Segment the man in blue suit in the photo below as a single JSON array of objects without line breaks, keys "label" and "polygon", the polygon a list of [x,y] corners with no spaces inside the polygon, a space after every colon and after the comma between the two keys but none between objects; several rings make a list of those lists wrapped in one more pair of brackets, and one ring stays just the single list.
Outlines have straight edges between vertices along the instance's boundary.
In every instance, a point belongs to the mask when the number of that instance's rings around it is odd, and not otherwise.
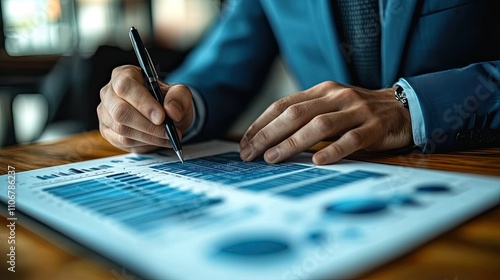
[{"label": "man in blue suit", "polygon": [[112,144],[127,151],[147,152],[160,147],[170,147],[162,123],[166,113],[174,120],[184,139],[203,140],[221,136],[258,91],[275,57],[280,55],[303,90],[275,102],[251,125],[241,140],[241,159],[249,161],[261,155],[270,163],[282,161],[323,140],[333,140],[331,144],[314,154],[312,159],[315,164],[333,163],[359,149],[386,150],[418,146],[427,153],[495,144],[499,142],[500,118],[500,48],[495,42],[500,41],[499,1],[453,0],[448,1],[386,0],[339,1],[240,0],[229,1],[219,21],[178,70],[166,79],[170,84],[162,84],[166,96],[163,108],[147,93],[139,67],[123,66],[114,70],[109,84],[101,90],[101,104],[97,107],[101,134]]}]

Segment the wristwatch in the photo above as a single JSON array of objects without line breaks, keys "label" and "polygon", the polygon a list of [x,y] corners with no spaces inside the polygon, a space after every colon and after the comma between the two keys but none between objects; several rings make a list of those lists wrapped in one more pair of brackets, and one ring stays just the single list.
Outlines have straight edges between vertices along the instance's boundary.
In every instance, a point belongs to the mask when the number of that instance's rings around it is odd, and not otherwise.
[{"label": "wristwatch", "polygon": [[394,93],[395,94],[395,98],[399,101],[400,101],[403,106],[404,107],[408,109],[409,107],[407,97],[405,92],[403,88],[404,87],[402,87],[398,85]]}]

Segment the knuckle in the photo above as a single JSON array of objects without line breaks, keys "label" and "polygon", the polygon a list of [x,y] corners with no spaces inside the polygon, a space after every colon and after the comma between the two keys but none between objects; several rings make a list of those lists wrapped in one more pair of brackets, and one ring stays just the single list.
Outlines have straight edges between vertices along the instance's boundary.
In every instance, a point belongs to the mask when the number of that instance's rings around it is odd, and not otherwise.
[{"label": "knuckle", "polygon": [[376,116],[374,117],[373,117],[371,122],[369,123],[372,129],[376,131],[382,131],[387,130],[388,126],[387,122],[384,121],[384,120],[377,116]]},{"label": "knuckle", "polygon": [[99,131],[102,137],[107,140],[110,141],[109,137],[108,139],[108,134],[106,132],[106,127],[103,123],[99,122]]},{"label": "knuckle", "polygon": [[116,123],[114,127],[114,131],[118,134],[123,135],[129,135],[130,129],[128,126],[118,123]]},{"label": "knuckle", "polygon": [[325,81],[321,83],[320,86],[329,89],[335,88],[339,86],[339,83],[332,81]]},{"label": "knuckle", "polygon": [[348,139],[353,146],[360,148],[364,148],[365,141],[365,137],[364,136],[361,132],[356,130],[353,130],[347,133],[349,134],[345,135],[348,136]]},{"label": "knuckle", "polygon": [[326,115],[319,115],[315,117],[314,117],[312,121],[313,126],[319,131],[321,132],[325,132],[331,129],[334,125],[333,121]]},{"label": "knuckle", "polygon": [[350,88],[342,88],[336,92],[336,97],[339,98],[349,101],[352,100],[358,96],[357,92],[354,89]]},{"label": "knuckle", "polygon": [[113,106],[110,112],[111,117],[117,122],[120,123],[127,123],[129,119],[130,113],[130,111],[127,104],[123,103],[118,103]]},{"label": "knuckle", "polygon": [[296,149],[300,148],[300,140],[294,137],[289,137],[288,139],[287,137],[286,144],[287,146],[292,149]]},{"label": "knuckle", "polygon": [[128,65],[122,65],[115,67],[112,71],[111,76],[112,78],[120,75],[128,70],[132,69],[136,66]]},{"label": "knuckle", "polygon": [[115,67],[112,71],[111,76],[113,78],[119,75],[119,74],[123,69],[125,67],[121,66],[117,66],[119,67]]},{"label": "knuckle", "polygon": [[145,128],[145,133],[150,134],[148,135],[153,135],[156,137],[160,137],[165,136],[166,132],[164,127],[160,125],[161,126],[156,125],[152,123],[149,123]]},{"label": "knuckle", "polygon": [[129,103],[129,104],[140,112],[144,114],[150,110],[151,110],[152,106],[156,105],[157,104],[152,104],[148,101],[150,100],[145,98],[140,98],[133,101],[135,103]]},{"label": "knuckle", "polygon": [[116,75],[121,72],[125,69],[129,68],[129,66],[127,65],[120,65],[116,67],[115,67],[112,72],[112,75]]},{"label": "knuckle", "polygon": [[103,113],[103,107],[102,103],[99,103],[97,107],[96,106],[96,110],[99,120],[100,118]]},{"label": "knuckle", "polygon": [[274,102],[270,107],[270,108],[272,111],[276,111],[280,113],[284,112],[288,107],[288,102],[286,98],[282,98]]},{"label": "knuckle", "polygon": [[329,153],[338,156],[340,155],[341,156],[345,155],[346,150],[344,146],[336,144],[331,146],[330,147],[330,148],[333,153]]},{"label": "knuckle", "polygon": [[254,136],[256,129],[256,127],[255,123],[252,123],[247,129],[246,133],[245,134],[249,140],[250,139]]},{"label": "knuckle", "polygon": [[127,96],[127,94],[131,91],[133,84],[133,80],[127,75],[120,75],[114,79],[113,82],[113,88],[115,92],[119,97],[123,98]]},{"label": "knuckle", "polygon": [[135,141],[131,139],[122,135],[118,135],[117,138],[118,144],[119,142],[122,146],[129,147],[133,146],[134,142]]},{"label": "knuckle", "polygon": [[306,107],[300,104],[296,104],[289,107],[284,111],[284,115],[287,119],[292,121],[298,119],[306,113],[307,112]]},{"label": "knuckle", "polygon": [[332,153],[331,154],[335,155],[337,157],[344,157],[346,155],[347,151],[346,147],[345,147],[342,145],[335,145],[331,146]]},{"label": "knuckle", "polygon": [[141,140],[142,140],[142,142],[150,144],[155,144],[159,143],[159,139],[151,135],[147,134],[143,136]]},{"label": "knuckle", "polygon": [[270,140],[270,136],[267,131],[263,130],[260,130],[255,136],[255,137],[258,141],[258,142],[262,143],[266,143]]},{"label": "knuckle", "polygon": [[336,91],[340,88],[342,88],[344,87],[340,84],[336,82],[332,81],[325,81],[323,82],[322,82],[313,87],[314,89],[323,93],[322,95],[325,96],[329,95],[331,92],[335,92]]},{"label": "knuckle", "polygon": [[357,110],[363,112],[365,114],[370,113],[372,112],[372,108],[368,102],[364,101],[360,102],[359,102],[356,107],[357,107]]},{"label": "knuckle", "polygon": [[106,84],[105,86],[101,88],[99,93],[100,97],[100,100],[104,100],[105,97],[109,89],[109,84]]}]

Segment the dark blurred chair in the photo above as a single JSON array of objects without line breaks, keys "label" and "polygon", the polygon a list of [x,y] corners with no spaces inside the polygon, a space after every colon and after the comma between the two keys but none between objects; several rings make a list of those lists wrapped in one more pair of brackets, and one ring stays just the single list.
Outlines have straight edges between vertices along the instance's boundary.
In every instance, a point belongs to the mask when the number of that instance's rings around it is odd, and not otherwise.
[{"label": "dark blurred chair", "polygon": [[[10,91],[10,99],[3,103],[11,103],[19,93],[31,93],[34,98],[33,93],[39,93],[47,102],[39,105],[49,107],[46,116],[46,122],[42,124],[39,135],[35,135],[26,141],[48,140],[79,132],[98,128],[98,121],[96,109],[100,101],[99,93],[101,88],[108,83],[113,69],[118,66],[126,64],[138,65],[137,59],[132,50],[126,51],[117,47],[103,46],[97,49],[95,54],[88,58],[77,55],[60,57],[52,68],[33,89],[27,92],[20,91],[16,88]],[[156,48],[148,48],[153,59],[159,66],[159,73],[166,73],[170,72],[181,63],[188,51],[178,51]],[[7,134],[10,138],[3,144],[12,145],[20,141],[11,137],[16,134],[15,127],[11,122],[16,122],[16,113],[5,112],[1,114],[11,118],[3,120],[9,128]],[[25,111],[29,108],[20,108],[21,111]]]}]

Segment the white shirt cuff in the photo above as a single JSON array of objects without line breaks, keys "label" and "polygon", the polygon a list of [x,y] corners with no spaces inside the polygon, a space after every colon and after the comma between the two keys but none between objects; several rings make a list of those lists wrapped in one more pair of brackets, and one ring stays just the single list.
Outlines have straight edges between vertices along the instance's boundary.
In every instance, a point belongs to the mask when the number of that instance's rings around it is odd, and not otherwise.
[{"label": "white shirt cuff", "polygon": [[423,147],[426,142],[427,136],[425,131],[425,125],[421,108],[417,95],[409,83],[405,79],[401,78],[396,84],[403,88],[407,98],[409,107],[412,126],[413,140],[415,145],[419,147]]}]

